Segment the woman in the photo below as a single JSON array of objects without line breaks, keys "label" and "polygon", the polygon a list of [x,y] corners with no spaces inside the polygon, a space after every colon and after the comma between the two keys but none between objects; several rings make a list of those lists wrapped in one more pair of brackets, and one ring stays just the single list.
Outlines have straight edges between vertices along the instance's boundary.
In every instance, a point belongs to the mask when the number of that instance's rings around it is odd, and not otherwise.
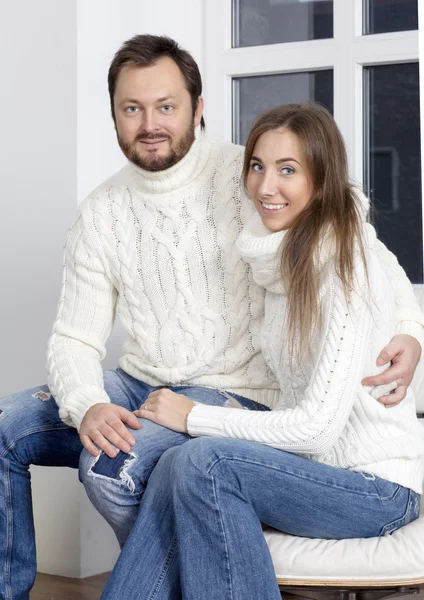
[{"label": "woman", "polygon": [[416,418],[412,391],[400,405],[388,411],[372,397],[373,390],[360,384],[364,374],[377,370],[374,365],[379,351],[393,336],[396,324],[394,295],[375,251],[376,240],[372,228],[362,223],[358,201],[348,181],[346,153],[341,135],[331,115],[319,105],[285,105],[264,113],[254,124],[246,146],[243,178],[258,213],[238,240],[238,250],[251,265],[255,280],[267,289],[261,345],[269,368],[273,370],[281,387],[281,399],[273,411],[261,412],[201,405],[168,390],[154,392],[136,415],[198,438],[165,452],[150,478],[137,520],[102,598],[263,599],[280,599],[271,559],[262,533],[261,522],[292,535],[333,539],[387,535],[418,517],[424,474],[424,434]]}]

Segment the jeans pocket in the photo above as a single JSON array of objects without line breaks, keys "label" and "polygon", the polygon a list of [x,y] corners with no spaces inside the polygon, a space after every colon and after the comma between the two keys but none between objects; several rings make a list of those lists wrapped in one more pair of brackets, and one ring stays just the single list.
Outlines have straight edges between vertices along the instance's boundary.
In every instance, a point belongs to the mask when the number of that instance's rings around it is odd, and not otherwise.
[{"label": "jeans pocket", "polygon": [[[380,531],[379,536],[385,536],[390,535],[400,528],[414,521],[419,517],[420,509],[420,495],[412,490],[408,490],[408,500],[406,504],[406,508],[402,516],[385,525]],[[402,490],[401,486],[398,487]]]}]

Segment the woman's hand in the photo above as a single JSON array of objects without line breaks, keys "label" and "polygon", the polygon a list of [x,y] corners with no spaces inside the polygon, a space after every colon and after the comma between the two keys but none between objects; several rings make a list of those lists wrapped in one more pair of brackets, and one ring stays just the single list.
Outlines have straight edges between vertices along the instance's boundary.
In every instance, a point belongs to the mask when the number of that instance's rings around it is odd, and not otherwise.
[{"label": "woman's hand", "polygon": [[164,388],[151,393],[143,405],[133,413],[138,417],[144,418],[180,433],[187,433],[187,419],[188,415],[195,403],[185,396],[171,391],[171,390]]},{"label": "woman's hand", "polygon": [[377,365],[381,366],[388,363],[392,363],[384,372],[378,375],[365,378],[362,382],[363,385],[370,386],[376,386],[388,384],[392,382],[397,382],[397,388],[391,393],[377,399],[388,408],[398,405],[406,396],[407,389],[413,378],[417,366],[421,356],[421,347],[418,341],[414,337],[404,334],[400,334],[393,337],[389,344],[383,349],[377,359]]}]

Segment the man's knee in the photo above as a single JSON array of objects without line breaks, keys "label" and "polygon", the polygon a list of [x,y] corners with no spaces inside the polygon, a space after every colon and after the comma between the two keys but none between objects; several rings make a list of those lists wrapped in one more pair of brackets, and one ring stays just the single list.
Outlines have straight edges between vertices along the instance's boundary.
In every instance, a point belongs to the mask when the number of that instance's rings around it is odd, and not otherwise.
[{"label": "man's knee", "polygon": [[103,496],[107,494],[107,489],[113,490],[118,487],[121,488],[121,492],[132,494],[141,490],[136,488],[138,478],[134,478],[131,472],[131,467],[137,459],[136,454],[119,452],[115,458],[110,458],[103,451],[96,457],[84,450],[80,456],[79,475],[80,480],[84,485],[90,498],[100,489]]},{"label": "man's knee", "polygon": [[[31,454],[25,442],[26,438],[51,429],[51,424],[62,424],[64,429],[68,427],[60,421],[57,406],[47,386],[41,386],[21,392],[15,393],[0,399],[0,456],[5,456],[8,452],[18,452],[18,443],[25,450],[24,454]],[[22,461],[25,462],[25,456],[22,456]],[[28,460],[32,459],[29,455]]]}]

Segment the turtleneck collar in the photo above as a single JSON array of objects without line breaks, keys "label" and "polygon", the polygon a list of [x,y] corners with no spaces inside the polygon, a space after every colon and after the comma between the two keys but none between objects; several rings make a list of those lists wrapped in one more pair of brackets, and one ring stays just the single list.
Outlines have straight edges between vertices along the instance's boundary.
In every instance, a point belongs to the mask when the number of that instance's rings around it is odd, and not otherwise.
[{"label": "turtleneck collar", "polygon": [[[237,249],[243,259],[251,265],[254,278],[257,283],[273,293],[285,294],[285,287],[281,272],[281,250],[287,230],[272,232],[265,227],[258,213],[255,213],[241,233],[236,244]],[[317,255],[318,269],[321,270],[330,259],[335,256],[335,239],[329,230],[322,238]],[[363,231],[363,239],[365,248],[372,248],[377,242],[375,230],[370,224],[364,222]]]},{"label": "turtleneck collar", "polygon": [[137,166],[133,163],[128,163],[131,169],[135,180],[138,186],[145,192],[151,194],[163,194],[175,191],[188,185],[198,177],[207,164],[210,152],[210,144],[205,140],[201,138],[195,140],[187,154],[176,164],[170,168],[162,171],[148,171]]},{"label": "turtleneck collar", "polygon": [[281,294],[285,292],[285,288],[283,280],[281,276],[280,261],[281,254],[279,250],[284,239],[286,231],[272,232],[265,227],[258,213],[255,213],[251,219],[246,225],[237,240],[236,245],[238,251],[244,260],[251,265],[254,278],[257,283],[272,292]]}]

